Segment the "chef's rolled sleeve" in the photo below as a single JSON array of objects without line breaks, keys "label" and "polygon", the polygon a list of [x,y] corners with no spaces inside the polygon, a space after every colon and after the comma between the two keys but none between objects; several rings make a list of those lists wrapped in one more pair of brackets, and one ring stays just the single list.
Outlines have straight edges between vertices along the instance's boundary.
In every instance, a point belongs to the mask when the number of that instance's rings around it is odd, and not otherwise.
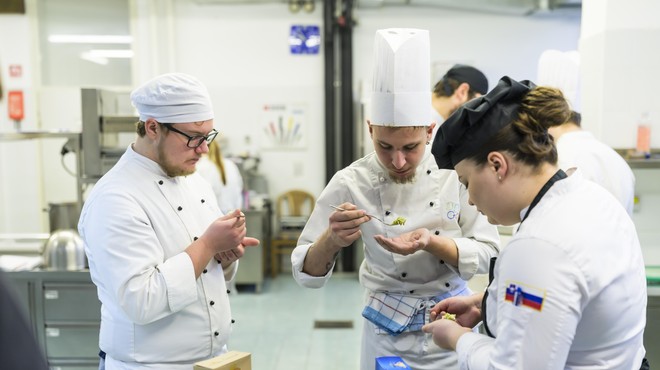
[{"label": "chef's rolled sleeve", "polygon": [[158,269],[161,273],[166,283],[167,289],[167,298],[171,312],[178,312],[183,308],[197,301],[197,288],[193,263],[187,253],[183,252],[171,258],[164,263],[158,266]]},{"label": "chef's rolled sleeve", "polygon": [[239,260],[236,260],[225,269],[223,269],[223,273],[224,275],[225,281],[229,282],[234,280],[236,276],[238,269],[239,264]]},{"label": "chef's rolled sleeve", "polygon": [[465,238],[458,238],[454,239],[458,249],[458,268],[456,269],[449,265],[447,266],[453,270],[464,280],[469,280],[476,274],[480,266],[479,252],[483,249],[483,244],[477,243],[473,240]]},{"label": "chef's rolled sleeve", "polygon": [[330,269],[328,273],[323,276],[313,276],[303,272],[303,269],[306,256],[313,244],[308,244],[306,245],[298,245],[293,251],[291,256],[293,276],[300,286],[311,288],[319,288],[323,287],[332,275],[333,268]]}]

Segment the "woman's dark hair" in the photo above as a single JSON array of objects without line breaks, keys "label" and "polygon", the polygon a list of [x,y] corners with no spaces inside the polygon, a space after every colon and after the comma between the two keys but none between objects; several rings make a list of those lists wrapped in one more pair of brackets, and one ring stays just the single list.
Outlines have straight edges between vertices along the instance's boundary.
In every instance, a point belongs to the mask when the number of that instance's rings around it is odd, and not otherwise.
[{"label": "woman's dark hair", "polygon": [[[441,97],[449,97],[453,95],[456,89],[460,86],[461,82],[455,79],[447,77],[443,77],[434,85],[433,92],[436,96]],[[476,97],[478,92],[473,90],[471,86],[468,92],[468,101]]]},{"label": "woman's dark hair", "polygon": [[484,165],[487,160],[487,155],[493,151],[505,151],[511,154],[515,159],[523,162],[533,167],[537,167],[544,163],[557,164],[557,153],[553,138],[548,133],[548,128],[565,122],[569,119],[571,112],[570,106],[559,89],[542,86],[538,86],[529,91],[522,99],[516,117],[511,124],[506,125],[495,134],[480,150],[470,157],[478,165]]},{"label": "woman's dark hair", "polygon": [[581,114],[575,111],[572,111],[569,119],[568,122],[572,123],[580,127],[581,127]]}]

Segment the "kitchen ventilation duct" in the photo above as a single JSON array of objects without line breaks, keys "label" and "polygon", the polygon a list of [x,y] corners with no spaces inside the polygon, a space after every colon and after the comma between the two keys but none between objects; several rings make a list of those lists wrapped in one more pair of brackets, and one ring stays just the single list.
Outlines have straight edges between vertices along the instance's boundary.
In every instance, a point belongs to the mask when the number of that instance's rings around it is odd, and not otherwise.
[{"label": "kitchen ventilation duct", "polygon": [[358,8],[374,8],[388,6],[408,6],[431,7],[487,13],[495,13],[519,15],[530,15],[539,12],[545,12],[563,8],[580,8],[582,0],[463,0],[459,1],[453,0],[356,0]]},{"label": "kitchen ventilation duct", "polygon": [[239,5],[254,4],[277,3],[288,4],[290,0],[193,0],[197,3],[204,4],[220,4],[220,5],[224,4]]}]

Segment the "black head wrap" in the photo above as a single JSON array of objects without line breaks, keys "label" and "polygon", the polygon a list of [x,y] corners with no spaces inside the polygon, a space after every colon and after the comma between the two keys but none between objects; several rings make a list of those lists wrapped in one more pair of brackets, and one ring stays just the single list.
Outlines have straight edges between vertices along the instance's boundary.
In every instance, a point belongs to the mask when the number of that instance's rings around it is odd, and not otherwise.
[{"label": "black head wrap", "polygon": [[511,123],[517,116],[522,99],[529,91],[535,87],[534,83],[526,80],[518,82],[505,75],[500,80],[495,88],[485,95],[472,100],[466,103],[457,110],[440,126],[432,147],[432,152],[439,167],[443,169],[453,169],[456,164],[476,152],[503,127]]}]

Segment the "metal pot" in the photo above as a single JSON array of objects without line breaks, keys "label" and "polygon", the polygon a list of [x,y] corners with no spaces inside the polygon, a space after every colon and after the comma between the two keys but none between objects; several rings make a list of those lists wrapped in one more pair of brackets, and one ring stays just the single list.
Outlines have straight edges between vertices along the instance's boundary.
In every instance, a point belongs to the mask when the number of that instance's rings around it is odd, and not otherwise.
[{"label": "metal pot", "polygon": [[46,265],[49,269],[56,270],[67,270],[72,271],[81,270],[87,268],[87,259],[85,254],[83,241],[75,230],[58,230],[53,233],[45,244],[44,253],[44,257]]},{"label": "metal pot", "polygon": [[76,230],[80,214],[80,211],[76,202],[68,202],[64,203],[49,203],[46,210],[49,214],[50,232],[52,233],[58,230],[65,229],[63,230],[69,229]]}]

